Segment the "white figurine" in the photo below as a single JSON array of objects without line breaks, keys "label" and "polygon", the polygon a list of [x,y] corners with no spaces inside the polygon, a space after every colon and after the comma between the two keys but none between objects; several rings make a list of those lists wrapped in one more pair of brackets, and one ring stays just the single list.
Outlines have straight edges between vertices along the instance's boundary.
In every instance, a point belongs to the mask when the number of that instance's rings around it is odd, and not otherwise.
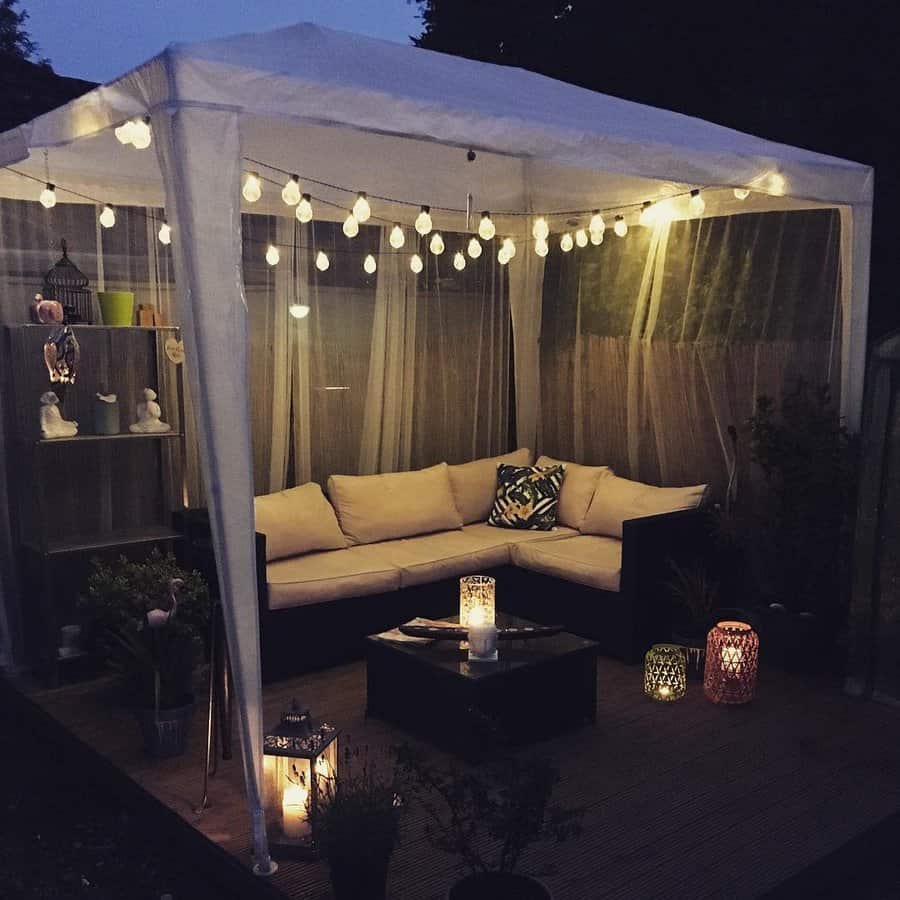
[{"label": "white figurine", "polygon": [[129,426],[131,433],[164,433],[171,431],[171,426],[161,420],[162,410],[156,401],[157,395],[155,391],[147,387],[142,392],[143,400],[138,402],[136,409],[137,422]]},{"label": "white figurine", "polygon": [[75,436],[78,432],[78,423],[74,421],[68,421],[63,418],[58,406],[59,399],[55,392],[49,391],[41,396],[40,422],[41,434],[44,439],[50,439]]}]

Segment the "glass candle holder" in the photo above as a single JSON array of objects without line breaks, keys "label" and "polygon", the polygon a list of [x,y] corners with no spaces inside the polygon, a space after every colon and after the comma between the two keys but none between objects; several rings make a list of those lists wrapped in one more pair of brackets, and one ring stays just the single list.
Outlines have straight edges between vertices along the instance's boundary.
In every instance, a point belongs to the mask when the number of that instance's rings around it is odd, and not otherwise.
[{"label": "glass candle holder", "polygon": [[683,647],[672,644],[658,644],[651,647],[646,653],[644,663],[644,693],[653,699],[662,702],[671,702],[683,698],[686,688],[686,661]]},{"label": "glass candle holder", "polygon": [[704,678],[704,693],[713,703],[740,704],[749,702],[754,696],[757,678],[759,651],[759,638],[749,624],[737,621],[720,621],[708,632]]},{"label": "glass candle holder", "polygon": [[459,618],[461,626],[495,624],[495,579],[489,576],[479,575],[471,575],[460,578],[460,603]]}]

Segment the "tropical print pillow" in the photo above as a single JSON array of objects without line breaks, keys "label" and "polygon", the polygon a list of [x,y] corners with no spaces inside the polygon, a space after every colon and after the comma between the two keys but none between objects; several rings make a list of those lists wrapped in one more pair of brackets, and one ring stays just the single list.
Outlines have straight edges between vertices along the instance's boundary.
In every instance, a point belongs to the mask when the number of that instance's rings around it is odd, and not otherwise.
[{"label": "tropical print pillow", "polygon": [[488,522],[493,526],[525,530],[551,530],[556,524],[558,500],[564,477],[564,466],[558,465],[544,467],[530,466],[516,466],[499,464],[497,494]]}]

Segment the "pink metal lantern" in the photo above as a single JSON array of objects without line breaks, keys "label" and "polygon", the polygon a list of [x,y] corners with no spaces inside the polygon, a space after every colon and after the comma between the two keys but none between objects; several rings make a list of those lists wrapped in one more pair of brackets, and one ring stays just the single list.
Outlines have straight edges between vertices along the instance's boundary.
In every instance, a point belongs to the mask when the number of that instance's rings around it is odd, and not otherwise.
[{"label": "pink metal lantern", "polygon": [[749,624],[737,621],[720,621],[708,632],[704,678],[704,693],[713,703],[742,704],[752,700],[756,686],[759,652],[759,638]]}]

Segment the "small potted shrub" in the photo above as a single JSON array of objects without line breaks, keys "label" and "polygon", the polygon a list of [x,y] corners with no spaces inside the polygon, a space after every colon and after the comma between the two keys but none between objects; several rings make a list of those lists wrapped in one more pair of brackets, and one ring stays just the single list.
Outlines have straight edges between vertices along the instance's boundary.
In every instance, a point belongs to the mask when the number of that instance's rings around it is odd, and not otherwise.
[{"label": "small potted shrub", "polygon": [[352,748],[348,745],[344,749],[336,778],[326,780],[319,804],[311,810],[313,833],[321,856],[328,864],[335,900],[385,900],[388,868],[391,856],[398,840],[400,819],[403,809],[396,787],[395,775],[379,768],[369,756],[368,747]]},{"label": "small potted shrub", "polygon": [[550,801],[560,775],[548,760],[499,755],[471,769],[452,768],[446,770],[428,763],[418,751],[406,746],[398,750],[398,763],[409,801],[420,803],[428,817],[426,836],[433,847],[461,857],[470,873],[451,887],[447,895],[448,900],[551,900],[549,889],[537,878],[517,871],[524,851],[535,842],[560,842],[581,831],[577,812],[551,807]]},{"label": "small potted shrub", "polygon": [[146,752],[155,757],[171,757],[184,752],[189,727],[194,711],[193,673],[202,660],[209,617],[209,600],[206,586],[198,573],[182,571],[171,555],[163,555],[155,550],[145,561],[133,561],[123,557],[111,564],[94,560],[83,605],[90,615],[95,648],[121,677],[127,697],[142,731]]},{"label": "small potted shrub", "polygon": [[698,563],[683,567],[674,561],[669,561],[673,576],[668,584],[671,594],[677,605],[672,632],[672,641],[685,648],[688,674],[692,679],[702,679],[703,675],[707,633],[712,625],[713,615],[719,604],[719,584],[710,575],[706,568]]}]

